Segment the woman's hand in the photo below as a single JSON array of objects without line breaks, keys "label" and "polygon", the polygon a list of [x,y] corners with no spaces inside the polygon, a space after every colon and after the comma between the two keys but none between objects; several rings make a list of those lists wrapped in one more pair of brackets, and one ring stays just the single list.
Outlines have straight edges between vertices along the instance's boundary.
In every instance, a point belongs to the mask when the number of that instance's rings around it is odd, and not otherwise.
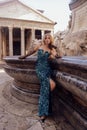
[{"label": "woman's hand", "polygon": [[51,55],[50,56],[51,58],[55,59],[57,55],[56,49],[53,48],[51,51]]},{"label": "woman's hand", "polygon": [[51,53],[50,58],[54,59],[57,58],[62,58],[62,56],[58,55],[56,50],[54,49],[52,49]]},{"label": "woman's hand", "polygon": [[57,58],[61,58],[63,57],[58,55],[58,54],[54,57]]}]

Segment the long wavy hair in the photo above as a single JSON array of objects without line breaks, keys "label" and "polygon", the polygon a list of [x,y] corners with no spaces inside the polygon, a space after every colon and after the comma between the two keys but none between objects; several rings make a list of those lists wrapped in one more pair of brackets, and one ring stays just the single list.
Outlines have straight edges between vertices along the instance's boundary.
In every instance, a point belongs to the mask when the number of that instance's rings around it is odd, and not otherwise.
[{"label": "long wavy hair", "polygon": [[42,41],[44,42],[42,43],[45,43],[45,39],[48,35],[50,38],[50,42],[49,47],[50,49],[55,48],[56,49],[57,48],[54,44],[54,39],[50,33],[46,33],[44,36]]}]

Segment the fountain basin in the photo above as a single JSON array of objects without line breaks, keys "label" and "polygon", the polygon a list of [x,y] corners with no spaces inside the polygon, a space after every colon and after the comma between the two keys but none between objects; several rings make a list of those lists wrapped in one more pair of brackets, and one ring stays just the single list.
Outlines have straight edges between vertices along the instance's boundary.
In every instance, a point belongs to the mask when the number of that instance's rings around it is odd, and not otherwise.
[{"label": "fountain basin", "polygon": [[[75,128],[76,130],[77,128],[80,130],[86,130],[87,128],[87,57],[77,56],[78,57],[70,56],[71,57],[67,56],[61,58],[52,60],[49,61],[52,68],[53,68],[54,72],[54,79],[57,85],[55,86],[57,86],[54,92],[54,109],[56,113],[57,114],[55,115],[56,117],[59,109],[57,109],[57,105],[60,101],[60,109],[62,113],[67,119]],[[8,75],[10,75],[14,79],[12,84],[11,85],[11,92],[13,96],[24,101],[35,104],[38,104],[39,92],[40,88],[39,81],[36,74],[35,69],[35,65],[37,57],[33,56],[29,57],[25,59],[19,60],[18,57],[12,56],[14,57],[5,57],[4,59],[6,63],[4,67],[4,68]],[[70,117],[71,114],[71,119]],[[80,121],[80,125],[79,123]]]},{"label": "fountain basin", "polygon": [[36,104],[38,103],[39,91],[40,88],[39,81],[36,75],[35,68],[36,57],[30,57],[25,59],[19,60],[17,56],[9,57],[8,56],[4,58],[4,59],[6,63],[4,67],[4,68],[6,72],[9,76],[13,77],[13,83],[11,85],[11,91],[12,95],[19,99],[20,99],[27,102]]}]

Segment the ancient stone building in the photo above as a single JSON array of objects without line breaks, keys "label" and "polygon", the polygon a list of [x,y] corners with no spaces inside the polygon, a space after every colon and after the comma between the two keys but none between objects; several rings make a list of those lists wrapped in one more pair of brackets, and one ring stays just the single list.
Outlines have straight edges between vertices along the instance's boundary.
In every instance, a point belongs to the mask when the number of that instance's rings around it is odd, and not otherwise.
[{"label": "ancient stone building", "polygon": [[[70,22],[69,20],[68,30],[67,30],[63,32],[61,32],[61,37],[63,37],[63,39],[61,41],[63,54],[65,55],[69,55],[73,56],[71,55],[77,56],[81,55],[83,56],[87,56],[87,0],[71,0],[70,4],[69,5],[71,11]],[[59,39],[55,41],[58,42],[59,45]],[[59,37],[59,34],[58,35]]]},{"label": "ancient stone building", "polygon": [[34,8],[29,7],[22,3],[18,0],[2,0],[4,1],[0,2],[0,61],[4,56],[21,55],[25,54],[27,50],[32,42],[32,40],[37,39],[41,39],[44,33],[51,32],[53,35],[54,29],[55,22],[54,22],[48,18],[43,15],[41,11],[33,9]]}]

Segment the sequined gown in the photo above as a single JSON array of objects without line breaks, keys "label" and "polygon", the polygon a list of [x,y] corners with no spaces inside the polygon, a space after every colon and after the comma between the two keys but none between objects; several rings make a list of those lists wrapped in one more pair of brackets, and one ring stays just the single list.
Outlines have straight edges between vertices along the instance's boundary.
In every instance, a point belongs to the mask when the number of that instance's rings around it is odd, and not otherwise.
[{"label": "sequined gown", "polygon": [[47,115],[45,116],[47,116],[51,114],[52,113],[51,98],[50,84],[49,80],[51,76],[52,71],[50,65],[48,61],[48,56],[49,58],[50,53],[46,51],[45,53],[42,49],[39,49],[37,55],[36,70],[36,72],[40,82],[40,90],[39,105],[39,116]]}]

